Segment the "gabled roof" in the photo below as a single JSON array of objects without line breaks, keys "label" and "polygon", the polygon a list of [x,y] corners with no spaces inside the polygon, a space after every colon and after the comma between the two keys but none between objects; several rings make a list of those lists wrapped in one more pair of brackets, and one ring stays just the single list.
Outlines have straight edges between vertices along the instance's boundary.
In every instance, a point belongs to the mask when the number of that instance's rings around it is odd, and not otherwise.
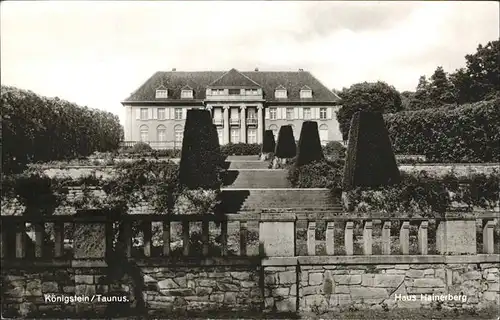
[{"label": "gabled roof", "polygon": [[303,90],[311,90],[311,88],[309,86],[305,85],[300,89]]},{"label": "gabled roof", "polygon": [[190,86],[186,84],[185,86],[180,89],[182,90],[192,90],[194,89]]},{"label": "gabled roof", "polygon": [[[302,87],[307,86],[315,93],[307,101],[318,102],[333,103],[339,101],[339,97],[320,82],[310,73],[306,71],[296,71],[292,72],[286,71],[281,72],[269,71],[258,71],[240,72],[233,69],[228,72],[214,71],[190,72],[175,71],[163,72],[157,72],[126,99],[123,103],[138,102],[155,101],[155,90],[163,83],[168,87],[169,93],[169,97],[161,101],[174,101],[180,99],[182,88],[188,84],[194,91],[193,99],[197,100],[201,100],[205,99],[206,89],[214,85],[214,84],[229,87],[239,86],[246,87],[261,87],[263,91],[263,97],[268,102],[278,101],[281,102],[304,101],[300,97],[300,91]],[[287,98],[275,98],[275,89],[281,85],[287,90]]]},{"label": "gabled roof", "polygon": [[286,88],[282,85],[280,84],[277,88],[276,86],[276,90],[286,90]]},{"label": "gabled roof", "polygon": [[207,87],[230,87],[228,86],[237,87],[260,87],[260,85],[248,77],[233,68],[216,80]]}]

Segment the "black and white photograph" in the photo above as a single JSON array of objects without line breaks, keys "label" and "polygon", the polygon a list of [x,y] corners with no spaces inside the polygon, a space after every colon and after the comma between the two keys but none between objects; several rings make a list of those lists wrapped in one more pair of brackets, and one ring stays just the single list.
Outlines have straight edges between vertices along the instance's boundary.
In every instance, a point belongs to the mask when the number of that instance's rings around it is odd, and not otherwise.
[{"label": "black and white photograph", "polygon": [[22,1],[7,0],[0,3],[1,208],[0,223],[1,247],[0,292],[1,319],[158,319],[473,320],[500,320],[500,3],[491,1]]}]

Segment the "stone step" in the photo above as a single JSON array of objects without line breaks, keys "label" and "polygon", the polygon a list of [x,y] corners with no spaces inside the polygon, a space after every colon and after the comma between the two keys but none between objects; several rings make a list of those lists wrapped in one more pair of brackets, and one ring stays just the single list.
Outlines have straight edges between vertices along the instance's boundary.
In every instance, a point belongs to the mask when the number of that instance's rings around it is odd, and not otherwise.
[{"label": "stone step", "polygon": [[329,189],[302,189],[282,188],[260,189],[236,189],[224,188],[221,195],[222,199],[221,209],[225,212],[238,212],[244,210],[257,210],[279,208],[293,208],[297,209],[302,208],[320,208],[341,210],[339,199],[331,195]]},{"label": "stone step", "polygon": [[282,169],[278,170],[274,169],[241,169],[237,170],[227,170],[224,181],[224,189],[235,189],[258,188],[287,188],[291,186],[287,179],[287,171]]},{"label": "stone step", "polygon": [[267,161],[260,161],[256,160],[254,161],[250,161],[234,160],[232,161],[226,161],[226,166],[229,170],[248,169],[269,169],[269,164],[271,164]]}]

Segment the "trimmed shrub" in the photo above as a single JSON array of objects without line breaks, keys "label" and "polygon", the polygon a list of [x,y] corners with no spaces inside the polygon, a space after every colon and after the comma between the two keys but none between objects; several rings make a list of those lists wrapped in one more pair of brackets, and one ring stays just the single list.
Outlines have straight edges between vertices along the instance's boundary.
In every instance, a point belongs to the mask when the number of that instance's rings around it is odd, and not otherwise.
[{"label": "trimmed shrub", "polygon": [[331,161],[323,159],[318,161],[314,161],[308,164],[300,166],[292,165],[294,166],[289,167],[287,179],[294,188],[329,188],[333,193],[337,194],[341,192],[342,176],[344,164],[343,160]]},{"label": "trimmed shrub", "polygon": [[116,115],[102,111],[80,106],[58,98],[49,98],[41,96],[29,91],[7,86],[1,86],[0,102],[2,117],[2,173],[20,173],[28,163],[43,162],[55,160],[64,160],[87,156],[96,151],[104,152],[118,149],[123,136],[123,130]]},{"label": "trimmed shrub", "polygon": [[131,148],[130,152],[133,153],[137,154],[137,153],[141,154],[146,153],[150,153],[153,151],[152,147],[148,144],[144,142],[138,142]]},{"label": "trimmed shrub", "polygon": [[353,116],[349,134],[349,140],[347,156],[344,172],[343,183],[343,189],[347,191],[357,187],[376,187],[393,184],[399,182],[399,171],[384,122],[382,114],[378,113],[361,111],[357,113]]},{"label": "trimmed shrub", "polygon": [[320,140],[317,122],[310,121],[303,122],[299,140],[298,145],[297,160],[296,165],[300,166],[308,164],[314,161],[319,161],[325,158],[324,157]]},{"label": "trimmed shrub", "polygon": [[181,156],[180,165],[180,180],[181,184],[189,189],[218,189],[221,184],[219,174],[220,154],[220,150],[214,150],[213,130],[213,126],[210,115],[209,110],[193,109],[187,112]]},{"label": "trimmed shrub", "polygon": [[341,143],[337,141],[330,141],[324,146],[323,151],[323,153],[327,156],[329,156],[334,159],[344,159],[346,155],[346,152],[347,148]]},{"label": "trimmed shrub", "polygon": [[278,135],[278,139],[275,150],[275,156],[278,158],[292,158],[296,156],[296,144],[294,136],[292,127],[289,125],[280,126],[280,130]]},{"label": "trimmed shrub", "polygon": [[425,155],[428,162],[498,162],[500,158],[500,98],[451,108],[447,107],[401,112],[384,116],[395,153],[400,154],[414,154]]},{"label": "trimmed shrub", "polygon": [[236,144],[231,143],[221,146],[221,151],[224,156],[235,155],[259,155],[261,151],[262,145],[260,144],[256,144],[238,143]]},{"label": "trimmed shrub", "polygon": [[265,130],[263,140],[262,153],[272,153],[275,151],[276,145],[276,144],[273,132],[272,130]]}]

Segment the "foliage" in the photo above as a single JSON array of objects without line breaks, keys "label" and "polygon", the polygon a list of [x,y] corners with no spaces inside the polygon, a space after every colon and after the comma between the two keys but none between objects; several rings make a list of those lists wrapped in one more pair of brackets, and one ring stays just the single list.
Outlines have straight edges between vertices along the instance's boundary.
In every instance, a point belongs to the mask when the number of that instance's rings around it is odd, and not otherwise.
[{"label": "foliage", "polygon": [[220,203],[219,197],[220,191],[218,190],[207,190],[199,189],[197,190],[185,190],[178,196],[174,210],[174,214],[210,214],[215,212],[215,210]]},{"label": "foliage", "polygon": [[1,86],[2,134],[2,169],[4,173],[20,173],[28,163],[41,162],[56,160],[70,159],[89,155],[95,151],[108,151],[117,149],[124,133],[117,117],[110,113],[84,107],[56,98],[43,97],[32,92],[8,86]]},{"label": "foliage", "polygon": [[303,121],[302,127],[298,144],[298,148],[296,165],[301,166],[310,163],[314,161],[319,161],[324,158],[318,130],[318,126],[317,122],[311,121]]},{"label": "foliage", "polygon": [[334,159],[344,159],[346,155],[346,152],[347,148],[341,143],[337,141],[329,141],[323,149],[323,153],[328,156],[330,156]]},{"label": "foliage", "polygon": [[352,120],[349,137],[349,142],[343,178],[343,190],[350,190],[358,186],[369,187],[374,187],[393,184],[399,182],[399,172],[387,131],[385,127],[383,118],[381,113],[369,112],[362,111],[355,114]]},{"label": "foliage", "polygon": [[209,110],[193,109],[187,111],[180,165],[180,181],[182,185],[190,189],[196,189],[200,188],[207,189],[219,189],[221,185],[221,178],[219,174],[222,158],[220,149],[214,147],[214,130]]},{"label": "foliage", "polygon": [[151,152],[153,151],[152,147],[148,144],[144,142],[138,142],[132,147],[130,153],[138,153],[142,154],[143,153]]},{"label": "foliage", "polygon": [[356,188],[346,193],[348,198],[349,205],[348,210],[360,212],[377,211],[391,213],[404,212],[410,214],[418,213],[423,216],[430,217],[438,216],[450,211],[453,203],[465,205],[467,210],[471,210],[475,207],[492,210],[498,203],[499,199],[498,187],[500,183],[500,176],[497,171],[493,175],[475,174],[468,178],[460,178],[451,173],[441,178],[429,176],[424,170],[416,174],[401,173],[401,180],[399,184],[369,190],[365,188]]},{"label": "foliage", "polygon": [[277,158],[292,158],[296,156],[296,144],[294,136],[292,127],[289,125],[284,125],[280,127],[278,135],[278,139],[274,153]]},{"label": "foliage", "polygon": [[294,188],[328,188],[337,193],[341,191],[342,174],[344,163],[342,160],[331,161],[323,159],[322,160],[314,161],[308,164],[301,166],[292,165],[289,167],[287,179]]},{"label": "foliage", "polygon": [[352,116],[359,111],[370,111],[382,113],[388,113],[402,111],[402,104],[400,94],[394,87],[390,86],[384,82],[380,82],[370,83],[366,82],[354,84],[349,88],[344,88],[340,94],[342,106],[337,113],[337,119],[343,136],[343,140],[347,140]]},{"label": "foliage", "polygon": [[466,105],[455,108],[443,107],[441,108],[401,112],[393,114],[385,115],[385,121],[396,154],[418,154],[425,155],[427,160],[431,162],[496,162],[500,157],[500,98]]},{"label": "foliage", "polygon": [[265,130],[263,140],[262,153],[273,153],[275,149],[276,145],[276,144],[273,132],[272,130]]},{"label": "foliage", "polygon": [[235,155],[259,155],[261,151],[262,145],[260,144],[256,144],[238,143],[236,144],[230,143],[221,146],[221,152],[224,156]]}]

